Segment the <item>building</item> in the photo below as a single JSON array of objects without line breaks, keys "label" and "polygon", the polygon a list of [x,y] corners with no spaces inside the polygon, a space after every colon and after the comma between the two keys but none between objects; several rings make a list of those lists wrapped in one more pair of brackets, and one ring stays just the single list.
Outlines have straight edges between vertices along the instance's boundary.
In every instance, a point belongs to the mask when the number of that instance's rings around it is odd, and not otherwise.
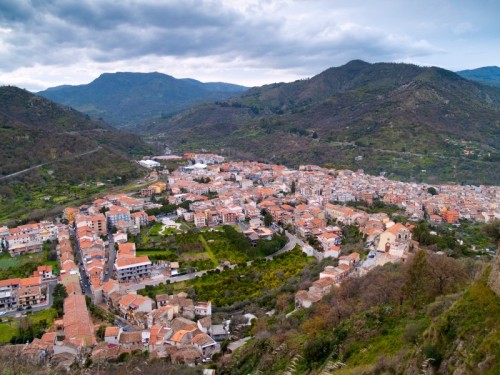
[{"label": "building", "polygon": [[86,305],[85,296],[77,294],[74,294],[67,297],[64,302],[64,308],[63,325],[65,341],[79,348],[91,347],[97,343],[94,335],[94,327],[90,319],[89,313]]},{"label": "building", "polygon": [[205,214],[200,212],[201,213],[195,213],[194,216],[194,223],[196,227],[207,227]]},{"label": "building", "polygon": [[159,162],[151,160],[140,160],[139,163],[142,166],[150,169],[158,167],[160,167],[161,164]]},{"label": "building", "polygon": [[130,217],[130,212],[127,208],[119,206],[114,205],[110,207],[109,211],[106,212],[106,216],[108,224],[111,226],[115,225],[120,221],[126,222],[130,222],[131,218]]},{"label": "building", "polygon": [[402,243],[403,250],[408,252],[411,239],[411,233],[407,227],[400,223],[396,223],[386,230],[380,235],[379,241],[377,247],[377,251],[384,252],[389,252],[392,246],[400,248]]},{"label": "building", "polygon": [[116,259],[114,266],[115,279],[122,283],[127,282],[132,282],[140,280],[151,277],[152,266],[151,262],[147,256],[142,256],[134,258],[125,258],[125,257]]}]

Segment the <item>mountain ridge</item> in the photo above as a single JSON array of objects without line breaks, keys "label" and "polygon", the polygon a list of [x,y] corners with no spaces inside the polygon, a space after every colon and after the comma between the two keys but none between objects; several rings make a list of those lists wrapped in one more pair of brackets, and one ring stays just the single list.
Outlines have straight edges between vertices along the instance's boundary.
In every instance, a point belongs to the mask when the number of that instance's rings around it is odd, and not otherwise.
[{"label": "mountain ridge", "polygon": [[450,71],[435,67],[430,68],[400,63],[370,63],[355,60],[343,66],[328,69],[314,77],[289,83],[279,83],[253,88],[229,100],[198,106],[167,119],[156,119],[140,129],[144,133],[159,136],[170,146],[179,151],[204,148],[219,152],[232,147],[235,156],[288,164],[294,166],[304,163],[330,164],[342,168],[356,169],[361,168],[370,173],[386,172],[389,176],[411,180],[437,182],[482,183],[500,183],[500,174],[483,172],[485,168],[494,168],[500,160],[498,146],[500,142],[500,90],[467,80]]},{"label": "mountain ridge", "polygon": [[496,66],[487,66],[479,68],[459,71],[455,72],[462,77],[471,80],[484,84],[496,87],[500,87],[500,67]]},{"label": "mountain ridge", "polygon": [[169,116],[193,105],[204,102],[227,98],[246,89],[246,87],[218,82],[205,83],[192,79],[177,79],[172,76],[157,72],[145,73],[118,72],[114,73],[104,73],[90,83],[74,86],[64,85],[51,88],[37,93],[37,94],[64,105],[70,106],[95,118],[101,118],[113,125],[118,127],[137,123],[157,117],[164,116]]}]

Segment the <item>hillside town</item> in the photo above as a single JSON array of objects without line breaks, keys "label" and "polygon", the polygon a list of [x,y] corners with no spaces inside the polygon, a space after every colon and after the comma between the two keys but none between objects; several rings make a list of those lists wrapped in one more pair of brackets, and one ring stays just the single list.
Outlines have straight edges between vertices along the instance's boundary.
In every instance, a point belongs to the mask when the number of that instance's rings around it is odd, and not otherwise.
[{"label": "hillside town", "polygon": [[[158,294],[153,298],[139,294],[139,290],[162,283],[174,283],[180,279],[177,275],[184,265],[175,261],[159,262],[139,253],[132,239],[151,223],[160,223],[166,228],[170,222],[182,222],[189,227],[204,230],[225,226],[234,226],[253,244],[260,240],[270,240],[275,233],[283,233],[308,256],[318,260],[335,259],[335,265],[326,266],[308,290],[298,290],[295,295],[295,309],[309,308],[347,278],[362,276],[385,263],[404,262],[420,247],[411,234],[416,221],[425,220],[435,224],[445,223],[459,225],[460,220],[485,223],[500,218],[500,186],[433,185],[393,181],[382,176],[371,176],[359,171],[329,169],[307,164],[296,169],[256,162],[226,161],[222,156],[210,154],[185,154],[182,159],[188,162],[171,172],[162,168],[159,162],[143,162],[144,167],[151,169],[152,182],[131,194],[108,194],[80,207],[66,207],[59,220],[20,225],[14,228],[0,227],[1,250],[15,257],[42,252],[45,242],[56,243],[58,274],[48,265],[40,265],[31,277],[0,280],[0,310],[2,315],[19,315],[29,309],[51,308],[50,293],[56,283],[63,284],[67,292],[62,317],[40,337],[23,346],[24,354],[36,357],[66,356],[69,362],[89,357],[95,360],[116,359],[125,352],[146,351],[154,358],[171,358],[174,363],[197,364],[209,361],[212,355],[220,351],[222,342],[233,337],[228,321],[212,322],[213,302],[194,299],[186,293]],[[362,202],[369,207],[378,201],[396,207],[408,220],[396,223],[386,212],[369,213],[359,208],[347,206],[351,202]],[[97,336],[98,324],[93,324],[88,301],[115,317],[98,342]],[[343,243],[345,226],[355,226],[362,235],[364,246],[358,251],[346,251]],[[160,197],[176,208],[168,216],[148,214],[152,209],[161,209]],[[282,251],[293,250],[292,245]]]}]

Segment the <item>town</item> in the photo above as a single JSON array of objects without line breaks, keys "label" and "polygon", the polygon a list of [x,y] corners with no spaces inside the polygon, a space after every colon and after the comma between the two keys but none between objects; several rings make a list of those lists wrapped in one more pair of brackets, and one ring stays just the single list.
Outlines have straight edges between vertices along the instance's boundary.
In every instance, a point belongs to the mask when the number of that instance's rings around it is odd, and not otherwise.
[{"label": "town", "polygon": [[[175,363],[193,364],[208,363],[214,354],[243,345],[246,339],[234,334],[230,320],[212,321],[213,312],[221,306],[185,292],[169,293],[167,286],[195,279],[214,272],[222,273],[246,265],[259,258],[272,262],[274,257],[298,250],[316,261],[331,260],[308,289],[296,291],[293,312],[310,307],[347,278],[362,276],[385,263],[406,262],[420,246],[413,233],[416,223],[423,220],[436,225],[444,223],[459,226],[462,220],[478,223],[487,223],[500,217],[500,186],[431,185],[393,181],[382,176],[371,176],[359,171],[329,169],[307,164],[296,169],[256,162],[227,161],[220,155],[188,153],[174,160],[184,161],[174,172],[162,167],[161,161],[143,160],[139,163],[150,170],[148,184],[131,194],[109,194],[79,207],[67,207],[57,220],[26,224],[14,228],[0,227],[1,251],[13,258],[20,258],[43,252],[51,243],[57,254],[57,265],[40,264],[30,277],[0,280],[0,313],[4,319],[16,319],[52,307],[54,289],[60,285],[65,289],[62,314],[42,335],[23,347],[23,353],[36,359],[60,356],[70,364],[75,361],[117,359],[135,351],[146,352],[155,358],[170,358]],[[181,259],[162,255],[160,250],[144,251],[140,239],[145,228],[155,228],[161,238],[178,237],[188,242],[189,233],[206,233],[198,247],[212,255],[200,262],[200,256]],[[236,258],[233,254],[216,253],[214,245],[223,234],[245,238],[244,246],[265,248],[265,244],[274,241],[277,245],[258,255]],[[345,228],[355,228],[363,243],[360,249],[345,245]],[[396,220],[385,212],[370,212],[365,209],[378,205],[393,207],[404,220]],[[161,286],[164,290],[150,297],[146,292]],[[249,325],[255,317],[246,313],[248,320],[241,325]],[[101,325],[93,321],[93,315],[100,316]]]}]

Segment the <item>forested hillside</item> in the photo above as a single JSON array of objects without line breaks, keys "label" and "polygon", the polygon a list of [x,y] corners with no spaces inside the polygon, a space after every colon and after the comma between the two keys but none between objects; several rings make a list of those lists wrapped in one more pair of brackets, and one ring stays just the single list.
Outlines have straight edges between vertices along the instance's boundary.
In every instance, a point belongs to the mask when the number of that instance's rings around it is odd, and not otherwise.
[{"label": "forested hillside", "polygon": [[142,129],[144,133],[153,134],[180,151],[204,148],[241,157],[295,165],[311,163],[356,169],[361,168],[372,175],[384,172],[390,177],[419,181],[499,184],[500,180],[500,150],[500,90],[464,79],[452,72],[437,68],[424,68],[413,65],[385,63],[370,64],[360,61],[353,61],[343,66],[329,69],[311,79],[254,88],[232,99],[194,108],[167,120],[157,119]]},{"label": "forested hillside", "polygon": [[160,73],[137,73],[122,72],[118,73],[105,73],[89,84],[74,86],[66,86],[53,87],[37,94],[59,103],[70,106],[95,118],[101,118],[118,127],[126,125],[133,125],[159,117],[168,117],[180,111],[200,103],[228,98],[244,91],[247,87],[224,83],[204,83],[191,79],[177,79],[171,76]]},{"label": "forested hillside", "polygon": [[82,198],[97,190],[96,182],[101,182],[107,185],[121,184],[144,173],[131,159],[151,150],[137,135],[116,130],[102,122],[94,122],[84,115],[72,109],[61,106],[19,88],[6,86],[0,88],[0,222],[21,213],[27,214],[62,204],[77,198]]}]

